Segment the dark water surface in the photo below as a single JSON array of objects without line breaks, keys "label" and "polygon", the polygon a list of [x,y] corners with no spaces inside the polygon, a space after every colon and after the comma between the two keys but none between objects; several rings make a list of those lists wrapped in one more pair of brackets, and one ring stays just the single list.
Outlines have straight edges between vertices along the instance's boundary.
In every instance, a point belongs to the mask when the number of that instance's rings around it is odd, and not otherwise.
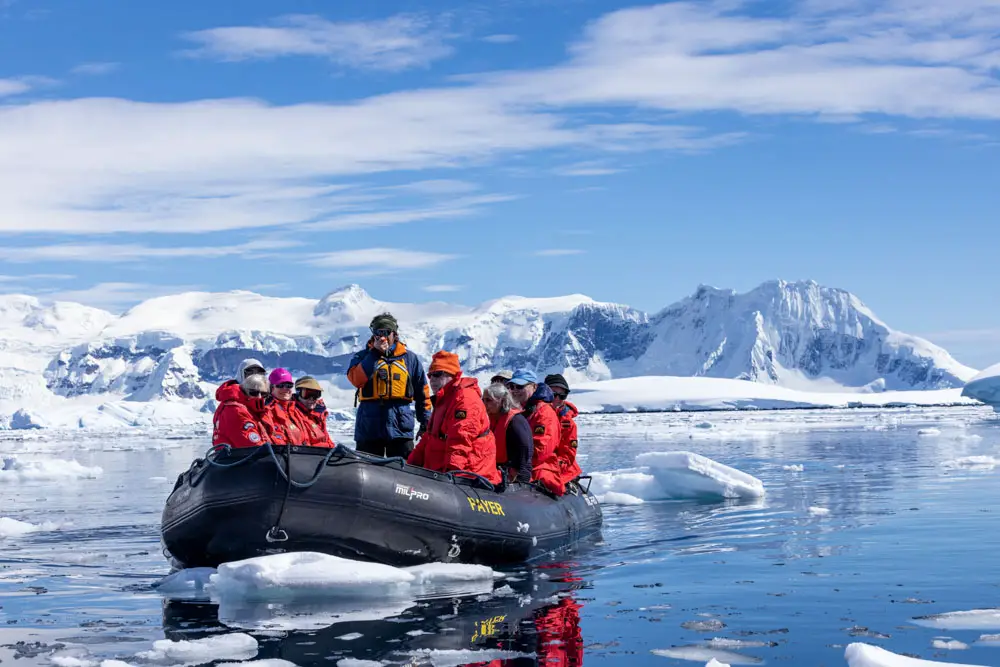
[{"label": "dark water surface", "polygon": [[[1000,666],[1000,649],[975,643],[983,633],[1000,633],[1000,626],[945,631],[915,624],[917,616],[1000,606],[1000,467],[970,466],[969,456],[1000,456],[1000,421],[985,410],[963,409],[891,411],[811,411],[751,414],[593,416],[580,423],[586,470],[630,468],[635,455],[649,451],[692,450],[761,478],[767,497],[757,502],[673,501],[606,507],[602,540],[532,567],[508,572],[495,594],[420,601],[413,605],[372,604],[373,609],[332,620],[341,609],[332,603],[253,604],[222,610],[210,603],[164,600],[152,587],[170,570],[159,548],[159,512],[177,474],[205,449],[203,440],[146,441],[135,437],[72,442],[44,438],[0,441],[0,453],[19,462],[69,460],[104,469],[97,479],[25,479],[25,475],[0,473],[0,516],[39,525],[44,530],[0,540],[0,661],[20,665],[51,664],[50,654],[71,652],[88,660],[117,659],[134,664],[184,664],[183,658],[135,657],[159,639],[193,639],[244,631],[259,640],[257,659],[280,658],[302,665],[365,666],[350,659],[401,664],[455,665],[526,653],[493,665],[704,665],[712,654],[732,664],[845,665],[843,646],[858,640],[927,659]],[[970,645],[966,651],[933,649],[932,640],[945,635]],[[470,654],[471,649],[515,652]]]}]

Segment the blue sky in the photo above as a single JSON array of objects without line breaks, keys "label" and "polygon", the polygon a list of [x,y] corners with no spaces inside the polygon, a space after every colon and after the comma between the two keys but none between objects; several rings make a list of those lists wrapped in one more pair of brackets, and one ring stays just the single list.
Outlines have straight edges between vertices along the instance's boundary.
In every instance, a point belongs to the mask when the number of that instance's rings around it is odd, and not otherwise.
[{"label": "blue sky", "polygon": [[692,292],[700,283],[746,290],[769,278],[808,279],[853,291],[894,328],[929,336],[975,367],[1000,359],[1000,231],[1000,8],[994,0],[717,0],[638,5],[594,0],[510,0],[478,3],[282,1],[136,3],[123,0],[0,0],[0,235],[0,288],[119,309],[146,297],[188,289],[249,289],[279,296],[319,296],[345,283],[358,282],[379,299],[409,301],[436,299],[474,303],[506,294],[544,296],[577,292],[654,311]]}]

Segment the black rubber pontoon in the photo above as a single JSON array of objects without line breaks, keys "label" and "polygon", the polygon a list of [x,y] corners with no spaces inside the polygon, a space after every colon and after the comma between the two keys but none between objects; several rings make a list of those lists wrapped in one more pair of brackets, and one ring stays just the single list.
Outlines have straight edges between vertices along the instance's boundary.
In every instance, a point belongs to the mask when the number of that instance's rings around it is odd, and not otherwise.
[{"label": "black rubber pontoon", "polygon": [[180,567],[216,567],[222,563],[274,553],[310,551],[401,566],[432,562],[452,562],[504,565],[531,561],[600,531],[603,516],[597,498],[575,483],[558,499],[532,485],[511,485],[500,494],[484,479],[463,473],[438,473],[405,464],[401,459],[375,459],[340,446],[333,449],[305,447],[277,448],[267,446],[248,450],[223,448],[193,462],[177,481],[162,513],[161,535],[166,554]]}]

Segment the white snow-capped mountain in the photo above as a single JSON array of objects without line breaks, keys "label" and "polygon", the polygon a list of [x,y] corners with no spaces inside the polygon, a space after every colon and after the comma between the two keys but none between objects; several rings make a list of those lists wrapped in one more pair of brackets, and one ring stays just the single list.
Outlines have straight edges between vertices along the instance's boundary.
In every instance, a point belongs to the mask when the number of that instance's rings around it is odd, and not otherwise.
[{"label": "white snow-capped mountain", "polygon": [[[349,406],[353,393],[344,375],[349,356],[366,342],[371,317],[388,310],[399,320],[403,340],[426,361],[439,348],[457,352],[467,373],[486,377],[499,368],[532,367],[541,373],[561,371],[573,382],[650,375],[697,376],[738,379],[796,388],[865,391],[959,387],[975,373],[930,342],[889,329],[853,294],[807,282],[772,281],[744,294],[702,286],[689,297],[653,315],[621,305],[597,302],[581,295],[552,298],[505,297],[473,307],[441,303],[407,304],[377,301],[356,284],[341,288],[320,299],[266,297],[251,292],[187,293],[145,300],[120,316],[76,304],[58,303],[47,306],[28,296],[0,295],[0,426],[45,425],[47,414],[71,405],[104,414],[100,417],[145,423],[151,413],[172,414],[166,404],[184,404],[210,411],[216,385],[233,375],[239,360],[253,355],[270,367],[285,366],[295,374],[312,374],[327,382],[329,403]],[[94,421],[94,417],[79,417],[80,426]]]}]

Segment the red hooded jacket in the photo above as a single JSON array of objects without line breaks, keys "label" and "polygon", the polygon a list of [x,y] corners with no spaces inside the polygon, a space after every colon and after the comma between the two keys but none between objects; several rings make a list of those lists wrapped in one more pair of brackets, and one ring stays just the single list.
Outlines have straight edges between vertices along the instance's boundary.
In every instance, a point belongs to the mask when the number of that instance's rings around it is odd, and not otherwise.
[{"label": "red hooded jacket", "polygon": [[266,442],[277,444],[285,444],[274,441],[271,435],[273,428],[264,397],[252,398],[244,393],[236,380],[229,380],[217,389],[216,398],[219,404],[214,416],[213,445],[228,444],[235,448],[256,447]]},{"label": "red hooded jacket", "polygon": [[283,444],[300,445],[307,444],[308,436],[297,421],[293,419],[292,413],[294,400],[282,401],[271,396],[267,401],[266,406],[269,419],[268,423],[273,444],[279,445]]},{"label": "red hooded jacket", "polygon": [[575,418],[579,413],[578,409],[571,403],[564,401],[563,405],[556,411],[560,421],[561,431],[560,441],[556,452],[561,470],[563,485],[568,483],[582,474],[582,470],[576,461],[578,442],[578,431]]},{"label": "red hooded jacket", "polygon": [[328,432],[327,419],[328,411],[324,403],[320,400],[312,410],[307,409],[299,400],[293,398],[290,411],[291,417],[301,430],[304,435],[303,444],[316,447],[335,447],[334,443]]},{"label": "red hooded jacket", "polygon": [[482,400],[477,380],[460,375],[440,390],[436,396],[430,424],[408,459],[408,463],[441,472],[463,470],[475,473],[495,484],[501,483],[501,476],[497,468],[495,439],[489,427],[489,418]]},{"label": "red hooded jacket", "polygon": [[551,390],[542,383],[528,402],[523,414],[527,417],[532,430],[534,446],[532,481],[537,481],[554,494],[560,496],[565,493],[565,485],[562,481],[562,473],[556,451],[559,445],[561,429],[559,419],[551,405],[545,399],[551,395]]}]

